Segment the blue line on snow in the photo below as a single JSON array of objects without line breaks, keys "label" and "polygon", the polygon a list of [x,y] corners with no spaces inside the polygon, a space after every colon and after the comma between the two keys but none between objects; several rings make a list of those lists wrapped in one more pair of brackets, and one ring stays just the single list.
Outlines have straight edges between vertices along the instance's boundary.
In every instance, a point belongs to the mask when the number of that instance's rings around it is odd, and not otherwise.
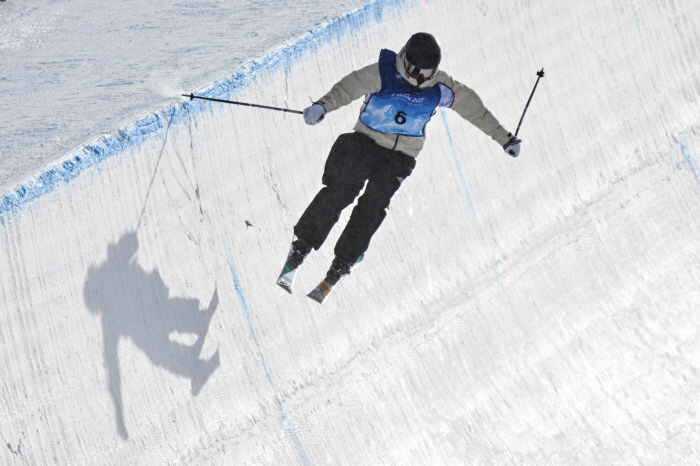
[{"label": "blue line on snow", "polygon": [[[28,205],[56,189],[58,185],[72,181],[88,168],[99,164],[108,158],[124,153],[128,149],[140,146],[151,137],[160,135],[168,120],[172,119],[172,124],[185,124],[189,117],[213,106],[222,104],[199,100],[171,104],[144,117],[127,126],[88,144],[60,161],[51,164],[32,179],[0,194],[0,225],[4,225],[7,218],[18,213]],[[217,98],[225,98],[254,85],[258,78],[290,66],[294,61],[317,51],[324,45],[338,43],[347,37],[363,34],[366,27],[383,21],[387,15],[399,10],[407,5],[411,6],[411,0],[372,0],[363,7],[333,20],[306,34],[294,42],[254,60],[243,66],[230,77],[216,82],[195,92],[199,95]]]},{"label": "blue line on snow", "polygon": [[[458,172],[460,180],[470,206],[482,241],[487,249],[489,256],[491,256],[490,249],[486,240],[484,232],[480,222],[465,179],[461,164],[458,157],[447,121],[444,109],[441,108],[440,111],[452,151],[453,156]],[[530,339],[529,333],[521,321],[511,301],[501,277],[500,272],[496,263],[492,262],[492,266],[494,270],[497,279],[508,302],[510,309],[514,316],[518,325],[529,341]]]},{"label": "blue line on snow", "polygon": [[[444,108],[440,108],[440,113],[446,130],[452,153],[457,169],[462,186],[469,204],[482,241],[490,258],[492,254],[477,214],[475,206],[471,197],[461,164],[459,160],[446,117]],[[536,349],[534,343],[530,337],[529,333],[523,324],[511,300],[501,276],[500,272],[496,263],[491,260],[496,278],[507,301],[510,309],[519,327],[525,336],[529,345]],[[571,417],[581,437],[588,447],[597,463],[601,464],[600,459],[589,443],[586,439],[576,419],[572,415]],[[553,378],[541,360],[539,366],[542,372],[549,382],[557,396],[559,396],[558,390]]]},{"label": "blue line on snow", "polygon": [[685,139],[681,134],[680,138],[680,142],[681,152],[684,158],[691,170],[698,184],[700,184],[700,177],[694,165],[690,155],[688,152],[687,144]]},{"label": "blue line on snow", "polygon": [[253,326],[250,308],[248,304],[239,278],[234,266],[232,258],[221,222],[216,195],[212,180],[212,171],[207,158],[203,138],[201,134],[196,115],[193,118],[199,139],[201,156],[206,168],[207,177],[207,181],[212,197],[212,202],[217,224],[229,268],[234,284],[235,289],[242,306],[248,327],[264,369],[265,374],[276,398],[280,412],[287,428],[305,465],[309,466],[308,459],[292,425],[289,417],[286,412],[282,399],[272,378]]},{"label": "blue line on snow", "polygon": [[642,39],[643,44],[646,48],[646,42],[644,33],[641,20],[634,0],[631,0],[631,2],[638,28],[638,30]]}]

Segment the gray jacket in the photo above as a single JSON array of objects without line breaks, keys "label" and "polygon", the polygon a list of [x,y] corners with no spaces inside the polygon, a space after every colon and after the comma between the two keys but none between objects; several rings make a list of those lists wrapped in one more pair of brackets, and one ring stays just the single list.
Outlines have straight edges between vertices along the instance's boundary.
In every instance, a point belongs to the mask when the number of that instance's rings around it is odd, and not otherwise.
[{"label": "gray jacket", "polygon": [[[444,71],[439,70],[436,76],[422,84],[422,88],[432,87],[440,84],[443,95],[440,105],[450,108],[496,141],[502,147],[511,139],[511,134],[501,126],[497,120],[483,104],[478,95],[470,88],[455,80]],[[329,92],[318,101],[328,113],[348,104],[361,97],[366,96],[362,111],[369,100],[370,95],[380,91],[382,86],[379,65],[375,63],[351,73],[335,84]],[[368,127],[358,119],[354,130],[369,136],[381,146],[416,157],[423,147],[426,138],[378,132]],[[396,56],[396,69],[410,84],[417,86],[417,81],[406,73],[403,65],[405,46]]]}]

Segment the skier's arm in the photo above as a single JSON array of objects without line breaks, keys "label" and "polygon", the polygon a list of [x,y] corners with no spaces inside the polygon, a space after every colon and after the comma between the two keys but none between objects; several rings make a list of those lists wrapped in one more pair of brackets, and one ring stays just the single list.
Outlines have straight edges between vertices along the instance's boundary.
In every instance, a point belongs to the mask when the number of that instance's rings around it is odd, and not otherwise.
[{"label": "skier's arm", "polygon": [[381,80],[378,63],[374,63],[351,73],[335,84],[329,92],[318,101],[325,109],[327,113],[349,104],[360,97],[377,92],[381,89]]},{"label": "skier's arm", "polygon": [[484,105],[479,96],[470,88],[446,75],[443,75],[441,81],[454,92],[454,100],[450,108],[456,112],[462,117],[474,125],[500,145],[504,146],[512,139],[512,134],[505,130],[498,121]]}]

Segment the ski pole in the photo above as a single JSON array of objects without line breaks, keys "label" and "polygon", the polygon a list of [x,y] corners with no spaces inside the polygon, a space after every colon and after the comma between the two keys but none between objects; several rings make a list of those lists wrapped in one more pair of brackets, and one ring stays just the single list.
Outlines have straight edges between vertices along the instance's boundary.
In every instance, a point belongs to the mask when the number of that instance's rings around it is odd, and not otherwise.
[{"label": "ski pole", "polygon": [[515,137],[517,137],[518,133],[526,112],[528,108],[536,89],[539,82],[540,78],[544,77],[544,67],[543,69],[537,72],[538,78],[529,99],[527,103],[515,133]]},{"label": "ski pole", "polygon": [[189,97],[190,100],[197,99],[219,102],[252,107],[274,110],[292,113],[303,114],[303,112],[301,111],[287,109],[261,105],[232,101],[225,100],[205,97],[197,96],[192,93],[188,95],[182,93],[182,96]]}]

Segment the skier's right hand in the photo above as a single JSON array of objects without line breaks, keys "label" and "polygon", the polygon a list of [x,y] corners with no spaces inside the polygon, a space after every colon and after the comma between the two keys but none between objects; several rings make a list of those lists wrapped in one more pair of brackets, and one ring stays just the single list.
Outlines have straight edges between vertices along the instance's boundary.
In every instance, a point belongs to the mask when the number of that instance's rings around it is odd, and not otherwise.
[{"label": "skier's right hand", "polygon": [[313,105],[303,110],[303,114],[304,118],[306,124],[310,125],[314,125],[321,122],[324,119],[326,111],[322,104],[314,103]]}]

